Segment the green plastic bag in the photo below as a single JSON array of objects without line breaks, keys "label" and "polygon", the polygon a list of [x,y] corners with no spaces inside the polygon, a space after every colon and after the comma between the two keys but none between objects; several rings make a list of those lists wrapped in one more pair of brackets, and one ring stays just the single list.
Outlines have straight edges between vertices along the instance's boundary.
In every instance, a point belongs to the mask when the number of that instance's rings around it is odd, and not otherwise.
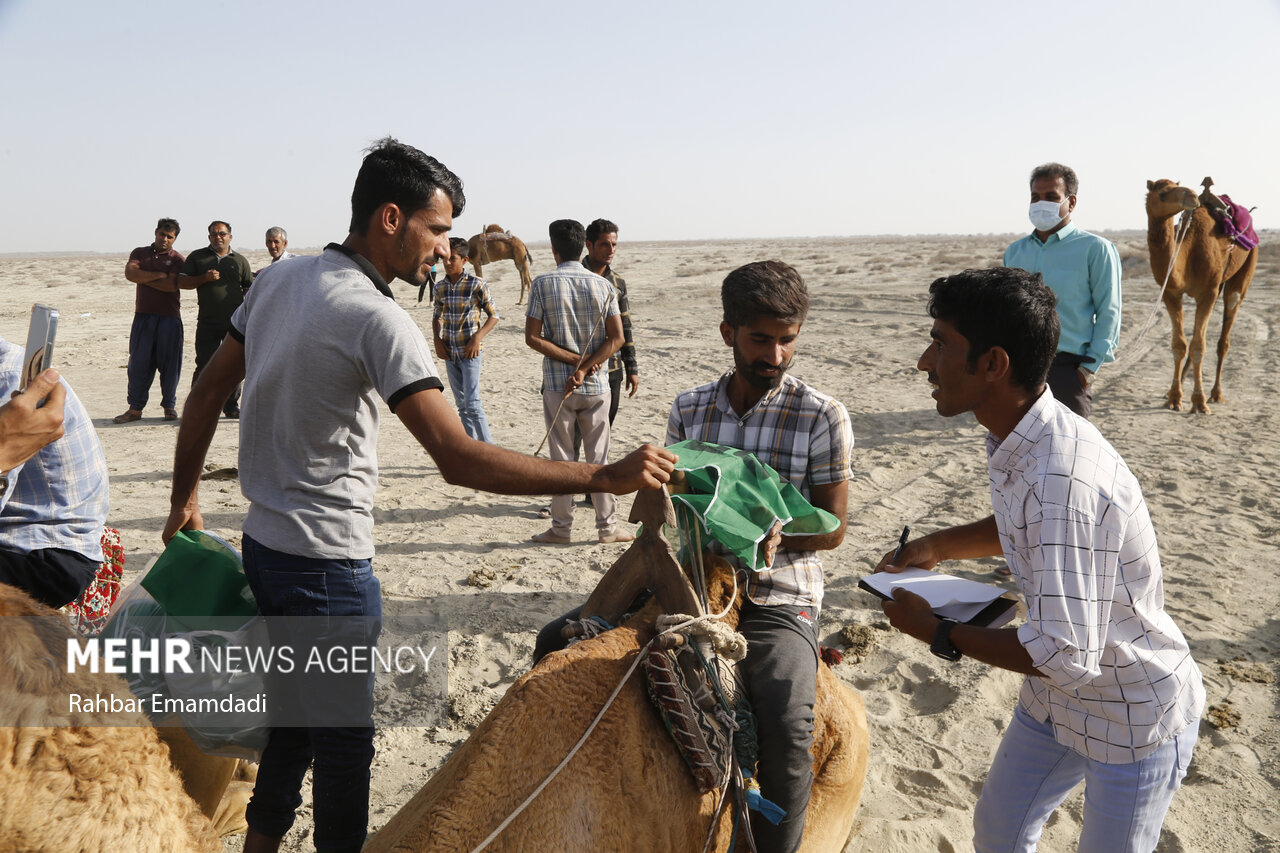
[{"label": "green plastic bag", "polygon": [[222,539],[202,530],[177,532],[140,583],[177,625],[169,627],[169,631],[235,631],[242,627],[258,613],[256,601],[248,585],[238,553]]},{"label": "green plastic bag", "polygon": [[793,485],[749,452],[725,446],[693,440],[687,440],[667,448],[678,455],[677,470],[685,472],[690,493],[671,495],[671,500],[690,508],[709,535],[717,540],[745,566],[757,571],[766,568],[760,547],[776,520],[783,523],[782,533],[789,536],[820,535],[837,530],[840,522],[833,514],[811,505]]}]

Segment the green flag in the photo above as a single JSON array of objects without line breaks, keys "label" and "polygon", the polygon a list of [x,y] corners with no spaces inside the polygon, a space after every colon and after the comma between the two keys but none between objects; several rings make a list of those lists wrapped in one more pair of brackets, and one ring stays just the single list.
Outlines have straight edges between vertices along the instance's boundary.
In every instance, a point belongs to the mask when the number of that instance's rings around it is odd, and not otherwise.
[{"label": "green flag", "polygon": [[783,481],[778,473],[748,452],[731,447],[693,440],[687,440],[669,447],[680,458],[675,468],[686,473],[689,494],[671,494],[672,501],[692,509],[703,529],[753,571],[765,568],[760,546],[776,521],[782,521],[784,534],[790,536],[819,535],[835,531],[841,523],[833,514],[811,505],[790,482]]}]

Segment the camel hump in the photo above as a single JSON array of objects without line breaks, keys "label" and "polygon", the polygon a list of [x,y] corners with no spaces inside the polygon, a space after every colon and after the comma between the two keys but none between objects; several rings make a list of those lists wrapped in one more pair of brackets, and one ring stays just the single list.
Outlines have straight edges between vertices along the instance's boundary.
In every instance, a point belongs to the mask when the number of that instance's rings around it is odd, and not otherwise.
[{"label": "camel hump", "polygon": [[501,226],[496,224],[490,224],[484,229],[485,233],[505,233],[505,229]]}]

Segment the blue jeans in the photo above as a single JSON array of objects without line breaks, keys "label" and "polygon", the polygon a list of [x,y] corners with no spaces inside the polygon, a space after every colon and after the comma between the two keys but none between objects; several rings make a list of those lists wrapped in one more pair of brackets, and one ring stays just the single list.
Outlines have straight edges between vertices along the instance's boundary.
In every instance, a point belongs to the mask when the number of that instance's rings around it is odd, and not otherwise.
[{"label": "blue jeans", "polygon": [[[300,678],[312,646],[322,653],[329,648],[377,645],[382,619],[380,587],[369,560],[317,559],[287,554],[265,547],[245,534],[243,541],[245,572],[275,648],[291,647],[295,666],[292,676],[274,671],[276,677],[268,682],[268,700],[275,720],[283,718],[286,725],[273,727],[261,760],[258,778],[245,817],[254,830],[273,838],[283,837],[293,824],[305,772],[313,764],[314,843],[319,851],[359,851],[367,834],[370,766],[374,755],[372,718],[373,672]],[[300,708],[307,718],[328,725],[309,725],[297,717]],[[333,725],[334,721],[364,723],[359,725]]]},{"label": "blue jeans", "polygon": [[468,435],[477,440],[492,443],[489,427],[480,397],[479,386],[481,363],[481,355],[473,359],[450,359],[446,363],[448,377],[460,418]]},{"label": "blue jeans", "polygon": [[1079,850],[1097,853],[1150,853],[1156,846],[1171,799],[1186,775],[1198,733],[1198,720],[1143,759],[1130,764],[1107,764],[1089,759],[1055,741],[1050,724],[1037,722],[1019,706],[1002,740],[975,811],[974,847],[977,853],[1033,853],[1047,818],[1081,780],[1085,781],[1085,801]]},{"label": "blue jeans", "polygon": [[136,313],[131,327],[127,373],[127,401],[130,409],[143,412],[148,401],[150,389],[156,372],[160,373],[161,404],[163,408],[176,409],[176,393],[180,376],[184,339],[182,319],[151,314]]}]

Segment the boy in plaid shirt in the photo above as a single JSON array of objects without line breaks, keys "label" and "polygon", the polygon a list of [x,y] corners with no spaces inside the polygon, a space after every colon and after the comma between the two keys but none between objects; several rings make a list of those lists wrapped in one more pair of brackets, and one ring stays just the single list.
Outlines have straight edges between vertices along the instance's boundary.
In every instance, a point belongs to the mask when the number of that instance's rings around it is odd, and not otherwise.
[{"label": "boy in plaid shirt", "polygon": [[484,281],[466,272],[464,266],[468,256],[467,240],[455,237],[450,239],[451,257],[444,262],[445,278],[436,285],[432,327],[437,357],[445,361],[449,380],[461,421],[468,435],[474,439],[492,443],[489,427],[479,393],[482,340],[496,326],[499,319]]}]

